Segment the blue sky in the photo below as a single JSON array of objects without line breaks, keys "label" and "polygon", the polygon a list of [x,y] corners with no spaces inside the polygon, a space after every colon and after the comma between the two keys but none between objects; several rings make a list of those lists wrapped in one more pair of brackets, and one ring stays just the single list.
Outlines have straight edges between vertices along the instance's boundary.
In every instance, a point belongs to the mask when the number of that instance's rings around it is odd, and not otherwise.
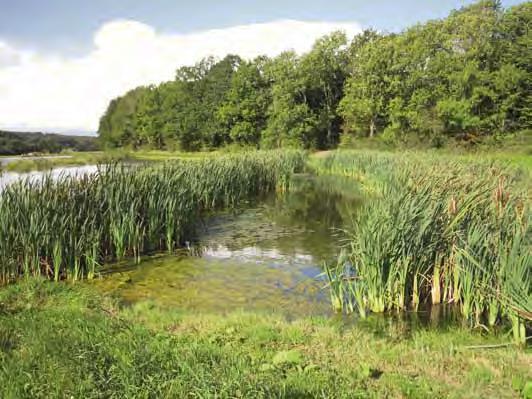
[{"label": "blue sky", "polygon": [[[79,51],[90,46],[93,33],[105,22],[116,19],[131,19],[149,24],[162,32],[174,32],[185,33],[194,31],[282,19],[291,19],[317,21],[356,21],[364,27],[373,27],[380,30],[395,31],[400,30],[414,23],[446,16],[450,10],[473,2],[464,0],[341,0],[268,0],[264,1],[236,0],[87,0],[0,0],[0,38],[16,44],[34,48],[46,48],[61,51]],[[505,0],[501,3],[506,7],[521,2],[517,0]]]},{"label": "blue sky", "polygon": [[[369,27],[384,31],[399,31],[415,23],[446,16],[451,10],[472,3],[468,0],[358,0],[346,1],[324,0],[265,0],[261,1],[229,0],[191,0],[0,0],[0,129],[78,133],[95,133],[99,120],[111,100],[140,85],[156,84],[173,79],[177,67],[193,64],[209,54],[220,58],[230,53],[250,59],[262,54],[273,56],[291,49],[301,54],[309,50],[317,38],[336,30],[344,30],[349,38]],[[519,3],[519,0],[503,0],[504,7]]]}]

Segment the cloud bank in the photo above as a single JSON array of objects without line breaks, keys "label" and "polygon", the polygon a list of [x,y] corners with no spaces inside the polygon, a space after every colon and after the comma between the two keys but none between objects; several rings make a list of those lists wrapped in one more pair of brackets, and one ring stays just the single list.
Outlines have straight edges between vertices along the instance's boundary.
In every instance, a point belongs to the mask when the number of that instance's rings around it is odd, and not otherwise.
[{"label": "cloud bank", "polygon": [[94,35],[94,46],[86,55],[70,58],[17,48],[0,39],[0,129],[37,130],[72,132],[96,132],[100,118],[110,100],[139,85],[156,84],[174,78],[177,67],[193,64],[208,55],[222,57],[230,53],[250,58],[263,54],[273,56],[290,49],[301,53],[309,50],[318,37],[336,30],[344,30],[350,37],[360,32],[362,28],[356,23],[311,22],[284,20],[219,29],[187,34],[175,34],[159,33],[152,27],[139,22],[127,20],[118,20],[104,24]]}]

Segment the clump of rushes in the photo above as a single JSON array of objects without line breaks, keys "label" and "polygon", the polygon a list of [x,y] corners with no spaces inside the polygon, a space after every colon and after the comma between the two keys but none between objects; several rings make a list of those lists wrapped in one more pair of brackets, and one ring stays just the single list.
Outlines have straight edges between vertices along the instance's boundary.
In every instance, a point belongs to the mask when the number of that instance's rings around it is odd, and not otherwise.
[{"label": "clump of rushes", "polygon": [[409,309],[416,310],[421,303],[453,303],[459,305],[464,318],[475,326],[510,321],[516,342],[526,343],[526,323],[532,320],[532,269],[531,216],[527,183],[520,180],[521,172],[508,166],[490,161],[458,161],[453,157],[361,153],[350,151],[340,151],[324,159],[315,159],[312,166],[318,173],[347,175],[356,178],[366,188],[368,199],[355,218],[352,227],[347,229],[347,263],[356,279],[346,278],[346,266],[329,267],[327,275],[335,292],[342,295],[335,302],[335,307],[351,313],[356,308],[363,317],[368,310],[374,312]]},{"label": "clump of rushes", "polygon": [[235,206],[244,200],[253,198],[277,188],[288,189],[289,175],[304,168],[306,154],[298,151],[261,151],[189,161],[178,160],[156,165],[126,166],[118,164],[100,169],[96,174],[74,177],[63,176],[55,180],[49,177],[39,182],[24,180],[8,186],[0,195],[0,283],[6,283],[24,276],[42,275],[55,280],[67,279],[74,280],[95,277],[102,262],[129,257],[139,258],[145,252],[162,250],[173,251],[188,240],[200,215],[222,208]]}]

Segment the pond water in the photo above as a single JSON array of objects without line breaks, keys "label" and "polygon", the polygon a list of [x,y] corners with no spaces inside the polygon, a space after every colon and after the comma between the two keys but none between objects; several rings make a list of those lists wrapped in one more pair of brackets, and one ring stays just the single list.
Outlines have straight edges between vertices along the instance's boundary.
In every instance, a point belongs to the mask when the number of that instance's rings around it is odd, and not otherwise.
[{"label": "pond water", "polygon": [[[333,314],[325,278],[322,274],[324,262],[335,262],[342,239],[341,229],[349,225],[362,199],[360,188],[354,179],[332,176],[295,175],[288,193],[272,194],[253,203],[244,204],[239,208],[208,217],[197,226],[197,234],[188,247],[175,254],[158,254],[143,257],[139,264],[129,260],[105,266],[101,278],[88,282],[105,293],[114,295],[125,305],[145,300],[152,301],[160,306],[207,313],[224,313],[238,310],[259,311],[281,313],[289,318],[312,316],[334,316],[346,327],[354,322],[361,323],[356,317]],[[425,307],[422,311],[370,316],[363,324],[376,332],[390,331],[398,335],[405,335],[421,326],[444,327],[458,322],[455,307]],[[77,176],[98,171],[97,165],[58,168],[45,172],[14,173],[8,172],[0,175],[0,192],[7,184],[26,178],[40,180],[46,173],[56,178],[62,175]]]},{"label": "pond water", "polygon": [[107,271],[102,278],[91,283],[107,293],[112,293],[126,303],[149,299],[160,305],[194,311],[223,313],[238,310],[268,311],[280,312],[289,317],[332,314],[327,290],[322,289],[326,282],[321,275],[323,262],[334,260],[337,254],[341,233],[337,230],[350,221],[360,201],[360,195],[356,182],[344,178],[301,175],[293,178],[290,191],[284,194],[274,194],[256,203],[208,218],[199,225],[196,239],[181,254],[148,256],[138,264],[126,262],[108,266]]},{"label": "pond water", "polygon": [[26,179],[37,181],[41,180],[44,176],[49,175],[53,178],[57,178],[63,175],[66,176],[77,176],[85,174],[94,173],[98,170],[98,165],[86,165],[82,166],[60,167],[45,171],[34,171],[22,173],[12,172],[0,172],[0,192],[8,185],[19,180]]}]

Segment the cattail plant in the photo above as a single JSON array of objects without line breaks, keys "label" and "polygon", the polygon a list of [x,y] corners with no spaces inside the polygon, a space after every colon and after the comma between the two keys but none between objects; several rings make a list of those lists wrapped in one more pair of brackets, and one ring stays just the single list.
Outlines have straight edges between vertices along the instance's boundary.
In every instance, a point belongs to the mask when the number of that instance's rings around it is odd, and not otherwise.
[{"label": "cattail plant", "polygon": [[343,310],[349,312],[359,306],[376,313],[409,308],[416,311],[421,303],[438,304],[444,302],[458,305],[464,318],[474,326],[486,323],[489,327],[509,319],[516,341],[524,343],[525,324],[531,320],[532,272],[530,209],[526,183],[520,180],[521,172],[509,166],[488,161],[459,161],[451,157],[422,157],[415,154],[401,155],[381,153],[362,153],[351,151],[338,151],[328,157],[313,160],[311,166],[318,174],[336,174],[355,178],[366,192],[366,204],[359,209],[352,226],[346,229],[348,258],[358,277],[358,281],[346,281],[340,273],[329,273],[327,277],[347,286],[343,289],[335,285],[335,290],[343,292]]},{"label": "cattail plant", "polygon": [[280,186],[286,189],[290,175],[304,168],[305,153],[297,151],[261,151],[189,161],[179,160],[153,165],[129,165],[117,164],[100,168],[96,174],[81,176],[60,176],[57,180],[49,176],[38,182],[26,179],[15,183],[4,189],[0,195],[0,282],[4,284],[24,276],[42,275],[57,281],[62,279],[77,280],[94,277],[103,263],[129,257],[139,260],[142,254],[155,251],[173,251],[190,239],[199,218],[218,209],[237,206],[241,201],[253,199]]}]

